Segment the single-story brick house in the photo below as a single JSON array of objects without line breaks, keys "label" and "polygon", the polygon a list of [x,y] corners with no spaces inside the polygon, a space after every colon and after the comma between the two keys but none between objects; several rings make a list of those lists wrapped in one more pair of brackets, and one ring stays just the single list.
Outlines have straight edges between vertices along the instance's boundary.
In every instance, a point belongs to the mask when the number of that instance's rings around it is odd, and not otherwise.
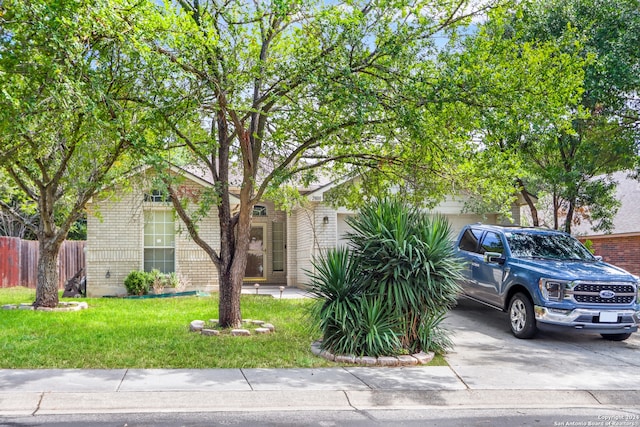
[{"label": "single-story brick house", "polygon": [[[92,297],[125,294],[124,279],[133,270],[149,270],[156,268],[164,272],[174,272],[188,278],[189,290],[215,291],[218,287],[217,270],[207,254],[191,240],[182,222],[174,213],[171,203],[164,201],[160,193],[154,190],[151,169],[140,171],[124,186],[115,185],[94,198],[88,206],[86,258],[87,268],[87,294]],[[245,280],[250,283],[304,287],[307,282],[305,271],[312,268],[311,260],[325,249],[340,245],[348,228],[346,218],[356,213],[345,208],[335,209],[324,202],[324,194],[334,187],[334,182],[301,190],[309,202],[288,212],[278,210],[269,200],[259,204],[254,208],[249,257]],[[455,233],[465,224],[481,221],[497,224],[500,220],[498,214],[481,216],[463,212],[464,203],[462,199],[450,198],[430,212],[447,216]],[[197,198],[203,189],[213,186],[211,182],[196,172],[174,167],[170,171],[183,177],[178,191],[184,196]],[[217,212],[214,207],[209,217],[203,219],[199,226],[200,233],[214,248],[219,242]],[[512,215],[517,224],[520,219],[520,205],[514,205]]]},{"label": "single-story brick house", "polygon": [[638,211],[640,204],[640,181],[628,177],[628,172],[623,171],[613,174],[613,178],[618,184],[616,191],[616,197],[622,203],[613,221],[614,227],[611,233],[594,232],[590,221],[584,221],[580,224],[573,227],[572,232],[582,241],[590,240],[596,255],[602,256],[604,261],[620,267],[640,277],[640,215]]}]

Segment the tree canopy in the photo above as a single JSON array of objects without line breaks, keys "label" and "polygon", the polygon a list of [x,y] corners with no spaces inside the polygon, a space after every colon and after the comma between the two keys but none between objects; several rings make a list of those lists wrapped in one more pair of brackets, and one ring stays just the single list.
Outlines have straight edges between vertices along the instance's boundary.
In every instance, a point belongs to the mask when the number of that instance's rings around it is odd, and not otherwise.
[{"label": "tree canopy", "polygon": [[[214,180],[215,190],[201,198],[199,207],[189,206],[188,200],[181,200],[169,176],[164,180],[177,212],[195,242],[207,252],[218,269],[220,284],[220,322],[226,327],[240,323],[239,297],[244,273],[253,205],[264,197],[289,205],[299,200],[295,188],[316,180],[321,173],[330,176],[366,176],[384,191],[392,185],[411,186],[413,191],[436,201],[448,190],[455,171],[454,157],[458,146],[468,137],[454,103],[441,96],[444,70],[439,66],[437,39],[480,12],[471,2],[350,1],[325,4],[308,1],[249,2],[233,0],[223,4],[185,0],[163,5],[147,4],[145,26],[134,36],[146,66],[141,74],[142,87],[137,94],[138,102],[153,107],[160,117],[155,131],[165,136],[169,147],[186,149],[191,161],[200,164]],[[199,236],[198,220],[207,207],[217,208],[220,228],[220,247],[216,247]],[[230,190],[241,200],[238,208],[231,205]],[[494,6],[489,2],[481,10]]]},{"label": "tree canopy", "polygon": [[[492,127],[492,132],[498,136],[500,150],[509,149],[520,157],[524,169],[518,180],[523,192],[547,195],[551,200],[554,227],[570,232],[573,222],[585,219],[592,221],[596,230],[610,231],[618,203],[615,196],[615,185],[610,174],[622,170],[633,170],[639,166],[638,147],[640,126],[638,90],[640,81],[640,8],[637,0],[589,1],[566,1],[547,0],[523,3],[522,9],[500,25],[507,31],[505,35],[517,46],[523,47],[534,44],[555,45],[559,55],[569,55],[574,59],[564,67],[582,73],[581,89],[566,107],[565,113],[558,116],[548,115],[542,126],[530,119],[530,128],[507,125]],[[567,83],[562,73],[551,78],[557,85],[548,95],[555,97]],[[532,211],[535,225],[537,212]]]},{"label": "tree canopy", "polygon": [[[2,2],[0,18],[0,166],[4,172],[1,176],[8,190],[0,199],[0,207],[35,235],[41,243],[35,306],[55,306],[58,301],[58,285],[57,260],[59,248],[71,228],[84,213],[85,205],[118,166],[127,167],[121,163],[123,154],[144,140],[140,125],[146,120],[143,111],[136,106],[136,112],[127,106],[124,95],[130,92],[137,77],[136,55],[122,43],[122,36],[132,28],[121,17],[128,12],[126,2],[104,1],[91,2],[63,1],[9,1]],[[31,217],[35,208],[38,214],[37,222]],[[15,204],[16,199],[21,202],[19,209]]]}]

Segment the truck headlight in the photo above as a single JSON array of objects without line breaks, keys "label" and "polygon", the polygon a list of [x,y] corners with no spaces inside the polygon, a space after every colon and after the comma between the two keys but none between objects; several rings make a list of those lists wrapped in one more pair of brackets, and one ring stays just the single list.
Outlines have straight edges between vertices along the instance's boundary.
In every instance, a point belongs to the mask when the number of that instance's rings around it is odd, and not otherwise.
[{"label": "truck headlight", "polygon": [[567,283],[565,282],[549,279],[539,279],[539,288],[543,297],[547,300],[552,301],[560,301],[564,299],[564,293]]}]

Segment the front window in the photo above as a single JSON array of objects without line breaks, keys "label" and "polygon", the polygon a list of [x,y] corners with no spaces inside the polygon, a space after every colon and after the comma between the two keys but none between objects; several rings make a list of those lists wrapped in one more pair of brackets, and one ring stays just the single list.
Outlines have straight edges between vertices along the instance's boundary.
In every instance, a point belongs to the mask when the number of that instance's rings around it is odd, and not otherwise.
[{"label": "front window", "polygon": [[168,194],[160,190],[154,189],[149,193],[145,193],[144,196],[144,201],[147,202],[153,202],[160,203],[171,202],[171,196]]},{"label": "front window", "polygon": [[285,257],[285,227],[283,222],[274,222],[272,225],[272,267],[273,271],[284,271]]},{"label": "front window", "polygon": [[487,232],[484,237],[482,241],[480,252],[482,254],[489,252],[498,253],[502,255],[504,251],[503,243],[500,237],[497,233],[493,232]]},{"label": "front window", "polygon": [[531,258],[561,260],[590,261],[595,261],[593,255],[576,239],[566,234],[546,233],[526,233],[507,233],[506,235],[512,255],[519,258]]},{"label": "front window", "polygon": [[253,217],[266,217],[267,215],[267,210],[266,206],[259,205],[255,205],[257,206],[254,206],[252,214]]},{"label": "front window", "polygon": [[156,269],[163,273],[168,273],[175,272],[175,229],[173,212],[169,210],[151,210],[144,213],[145,220],[144,227],[144,270],[149,272]]}]

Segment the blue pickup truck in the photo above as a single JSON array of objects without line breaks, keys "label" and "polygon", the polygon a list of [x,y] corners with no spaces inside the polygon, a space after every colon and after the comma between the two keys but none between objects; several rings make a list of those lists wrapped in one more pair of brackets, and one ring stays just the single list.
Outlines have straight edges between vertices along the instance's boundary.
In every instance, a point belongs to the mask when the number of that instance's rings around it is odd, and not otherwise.
[{"label": "blue pickup truck", "polygon": [[512,332],[517,338],[532,338],[539,328],[549,328],[596,333],[609,340],[623,341],[636,331],[640,322],[639,281],[637,277],[594,256],[575,238],[563,232],[539,228],[508,227],[478,224],[463,227],[456,243],[456,252],[466,261],[461,285],[464,296],[508,313]]}]

